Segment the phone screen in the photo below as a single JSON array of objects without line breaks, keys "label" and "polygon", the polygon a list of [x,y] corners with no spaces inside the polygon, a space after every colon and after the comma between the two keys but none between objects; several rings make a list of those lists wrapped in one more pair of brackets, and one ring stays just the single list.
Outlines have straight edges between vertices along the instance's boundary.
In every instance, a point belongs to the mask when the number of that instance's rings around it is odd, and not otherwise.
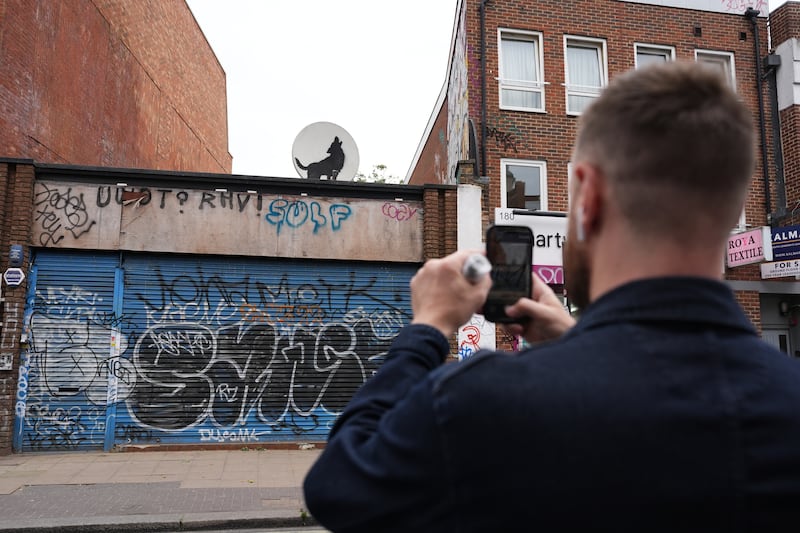
[{"label": "phone screen", "polygon": [[488,320],[495,322],[510,322],[514,320],[505,315],[504,308],[516,302],[520,297],[531,297],[531,275],[533,236],[529,228],[521,226],[491,226],[487,232],[486,241],[487,257],[492,265],[491,275],[493,284],[484,307],[484,314]]}]

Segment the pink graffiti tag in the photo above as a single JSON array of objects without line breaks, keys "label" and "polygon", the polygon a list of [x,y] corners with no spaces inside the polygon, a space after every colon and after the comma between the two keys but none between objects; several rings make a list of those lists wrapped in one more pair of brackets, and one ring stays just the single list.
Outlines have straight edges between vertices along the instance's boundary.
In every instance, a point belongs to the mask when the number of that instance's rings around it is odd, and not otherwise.
[{"label": "pink graffiti tag", "polygon": [[382,209],[383,214],[388,217],[399,221],[403,221],[411,219],[415,215],[419,208],[412,208],[405,204],[387,202],[383,204]]}]

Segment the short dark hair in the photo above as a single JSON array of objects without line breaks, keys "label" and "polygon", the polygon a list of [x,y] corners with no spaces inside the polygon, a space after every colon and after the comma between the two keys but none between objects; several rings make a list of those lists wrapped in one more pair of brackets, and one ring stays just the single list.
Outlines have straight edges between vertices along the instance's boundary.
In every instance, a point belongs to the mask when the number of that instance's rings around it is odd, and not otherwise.
[{"label": "short dark hair", "polygon": [[739,99],[723,76],[706,66],[688,62],[670,62],[634,70],[615,77],[601,95],[581,116],[576,145],[576,154],[587,159],[604,173],[622,213],[638,230],[647,234],[663,235],[672,228],[681,232],[701,223],[716,235],[727,235],[739,216],[754,168],[754,136],[751,113]]}]

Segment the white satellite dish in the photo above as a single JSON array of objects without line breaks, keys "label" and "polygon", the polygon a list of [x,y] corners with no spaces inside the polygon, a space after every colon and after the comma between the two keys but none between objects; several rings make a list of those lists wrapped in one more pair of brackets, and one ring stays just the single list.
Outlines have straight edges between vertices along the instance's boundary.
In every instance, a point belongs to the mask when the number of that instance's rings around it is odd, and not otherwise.
[{"label": "white satellite dish", "polygon": [[330,180],[349,181],[353,179],[358,169],[359,161],[358,149],[352,137],[348,132],[338,125],[328,122],[316,122],[307,126],[300,131],[294,141],[292,149],[292,158],[294,166],[300,177],[315,180]]}]

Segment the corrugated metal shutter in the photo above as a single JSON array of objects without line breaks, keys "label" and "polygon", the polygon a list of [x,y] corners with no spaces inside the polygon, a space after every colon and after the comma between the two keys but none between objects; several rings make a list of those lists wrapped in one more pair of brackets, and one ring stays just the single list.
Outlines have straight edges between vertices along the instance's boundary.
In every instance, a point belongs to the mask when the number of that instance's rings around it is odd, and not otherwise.
[{"label": "corrugated metal shutter", "polygon": [[392,339],[410,318],[409,281],[417,266],[292,260],[133,255],[124,258],[125,283],[121,327],[128,346],[120,355],[134,374],[130,386],[118,392],[115,439],[116,444],[231,443],[253,444],[272,441],[324,441],[334,421],[357,388],[378,368]]},{"label": "corrugated metal shutter", "polygon": [[27,370],[26,394],[21,396],[24,400],[24,415],[21,424],[21,449],[55,451],[78,449],[97,449],[103,447],[106,417],[107,373],[110,333],[115,323],[113,308],[115,271],[118,263],[118,254],[90,254],[78,252],[41,250],[34,257],[35,280],[30,287],[26,315],[29,319],[29,343],[23,357]]}]

